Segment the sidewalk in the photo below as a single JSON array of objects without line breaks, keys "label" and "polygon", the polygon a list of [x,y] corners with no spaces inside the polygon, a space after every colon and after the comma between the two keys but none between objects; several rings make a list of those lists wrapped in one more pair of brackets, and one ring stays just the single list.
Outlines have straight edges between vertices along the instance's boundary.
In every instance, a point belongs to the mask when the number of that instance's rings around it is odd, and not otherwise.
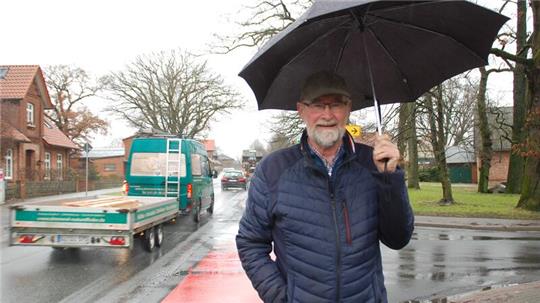
[{"label": "sidewalk", "polygon": [[225,302],[248,303],[262,302],[244,272],[239,259],[234,242],[228,242],[220,243],[214,247],[212,251],[199,262],[178,285],[178,286],[163,299],[160,303],[173,303],[177,302],[190,303],[212,303]]}]

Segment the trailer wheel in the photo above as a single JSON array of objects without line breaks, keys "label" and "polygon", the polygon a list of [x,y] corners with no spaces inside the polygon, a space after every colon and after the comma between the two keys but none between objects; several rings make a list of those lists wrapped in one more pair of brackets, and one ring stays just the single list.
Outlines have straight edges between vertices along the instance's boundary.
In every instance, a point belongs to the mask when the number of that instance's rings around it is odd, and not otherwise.
[{"label": "trailer wheel", "polygon": [[214,205],[215,199],[213,194],[212,193],[211,199],[211,203],[209,207],[208,206],[207,211],[209,214],[213,214],[214,209]]},{"label": "trailer wheel", "polygon": [[144,231],[143,245],[145,250],[149,252],[150,252],[154,249],[156,241],[155,243],[156,238],[155,235],[154,227],[152,227]]},{"label": "trailer wheel", "polygon": [[155,227],[155,245],[160,248],[163,242],[164,238],[163,228],[161,224]]},{"label": "trailer wheel", "polygon": [[196,204],[192,211],[194,212],[193,214],[193,218],[194,222],[199,223],[201,218],[201,210],[202,206],[201,204],[201,200],[199,199],[196,203]]}]

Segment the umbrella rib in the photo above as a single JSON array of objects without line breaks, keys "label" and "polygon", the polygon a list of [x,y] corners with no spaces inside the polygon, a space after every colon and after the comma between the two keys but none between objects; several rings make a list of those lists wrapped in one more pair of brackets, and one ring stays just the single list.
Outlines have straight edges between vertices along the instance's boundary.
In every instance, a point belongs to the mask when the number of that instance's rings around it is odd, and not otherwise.
[{"label": "umbrella rib", "polygon": [[342,43],[341,47],[339,51],[338,58],[335,65],[334,72],[337,72],[339,66],[341,62],[345,48],[350,40],[351,35],[351,31],[348,31],[343,43]]},{"label": "umbrella rib", "polygon": [[399,72],[401,76],[406,82],[406,86],[409,92],[409,96],[413,96],[411,89],[409,85],[409,82],[406,76],[400,68],[400,66],[381,40],[379,38],[370,27],[368,29],[372,36],[376,39],[377,43],[383,49],[387,56],[392,62],[395,66],[396,68]]},{"label": "umbrella rib", "polygon": [[486,64],[489,64],[484,59],[475,52],[465,45],[457,40],[453,37],[446,34],[429,29],[425,27],[420,26],[402,22],[395,20],[376,15],[372,15],[370,14],[371,17],[380,21],[386,22],[394,24],[401,26],[410,28],[431,33],[438,36],[447,38],[451,40],[455,43],[461,46],[476,57]]}]

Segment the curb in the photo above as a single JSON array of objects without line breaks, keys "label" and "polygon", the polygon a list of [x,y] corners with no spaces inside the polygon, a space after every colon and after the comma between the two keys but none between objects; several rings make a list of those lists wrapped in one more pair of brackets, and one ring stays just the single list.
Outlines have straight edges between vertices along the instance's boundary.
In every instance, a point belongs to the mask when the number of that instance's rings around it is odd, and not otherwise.
[{"label": "curb", "polygon": [[441,223],[419,222],[415,222],[414,226],[421,227],[426,227],[445,228],[460,229],[479,230],[502,231],[514,232],[515,231],[540,231],[540,226],[511,225],[510,226],[502,225],[496,225],[492,226],[469,224],[449,224]]},{"label": "curb", "polygon": [[456,295],[449,296],[445,302],[452,303],[470,303],[493,302],[520,303],[528,303],[537,302],[538,296],[540,292],[540,281],[531,281],[533,282],[505,285],[494,285],[483,289]]}]

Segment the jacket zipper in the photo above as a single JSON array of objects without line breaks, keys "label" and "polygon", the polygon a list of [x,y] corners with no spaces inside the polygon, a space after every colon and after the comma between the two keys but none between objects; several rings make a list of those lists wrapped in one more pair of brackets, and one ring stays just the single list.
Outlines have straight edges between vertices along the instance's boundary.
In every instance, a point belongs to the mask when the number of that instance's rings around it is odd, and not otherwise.
[{"label": "jacket zipper", "polygon": [[348,245],[352,245],[352,240],[350,224],[348,208],[345,202],[342,202],[342,209],[343,211],[346,235],[346,242]]},{"label": "jacket zipper", "polygon": [[330,195],[331,199],[331,203],[333,214],[334,223],[336,238],[336,251],[337,255],[336,260],[336,279],[337,283],[336,294],[336,302],[339,302],[340,297],[341,277],[341,250],[338,221],[336,207],[336,203],[335,201],[333,192],[331,192]]}]

